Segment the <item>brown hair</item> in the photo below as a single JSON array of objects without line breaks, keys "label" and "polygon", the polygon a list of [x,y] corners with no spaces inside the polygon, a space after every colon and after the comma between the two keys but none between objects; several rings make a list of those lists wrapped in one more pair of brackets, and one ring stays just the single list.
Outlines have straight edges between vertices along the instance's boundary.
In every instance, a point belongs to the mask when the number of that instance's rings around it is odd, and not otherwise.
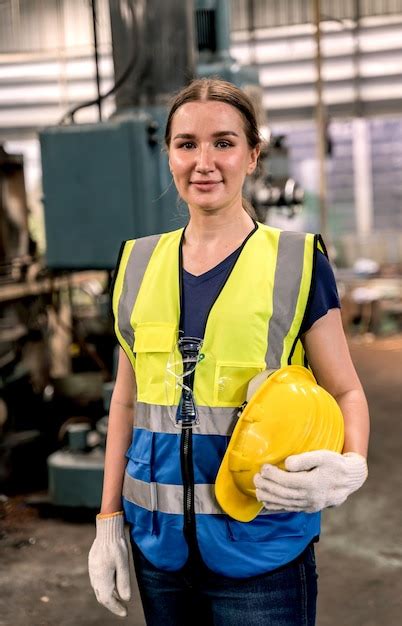
[{"label": "brown hair", "polygon": [[246,94],[240,89],[231,83],[218,78],[203,78],[194,80],[175,95],[172,101],[166,124],[165,135],[165,144],[168,149],[171,139],[171,129],[173,117],[178,108],[184,104],[190,102],[200,101],[204,102],[209,101],[219,101],[230,105],[237,109],[242,116],[244,124],[244,129],[249,147],[253,149],[261,143],[254,106]]}]

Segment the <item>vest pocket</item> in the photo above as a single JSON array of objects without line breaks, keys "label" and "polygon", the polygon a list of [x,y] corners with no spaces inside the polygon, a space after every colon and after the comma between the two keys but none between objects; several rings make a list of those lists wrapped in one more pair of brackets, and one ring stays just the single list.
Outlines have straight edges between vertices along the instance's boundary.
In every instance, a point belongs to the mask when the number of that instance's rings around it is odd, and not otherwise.
[{"label": "vest pocket", "polygon": [[144,429],[134,428],[133,440],[126,454],[128,461],[127,469],[129,469],[130,476],[136,479],[148,482],[151,482],[151,468],[153,453],[153,443],[154,433]]},{"label": "vest pocket", "polygon": [[133,441],[126,454],[128,461],[123,486],[123,496],[125,499],[124,508],[127,521],[137,527],[140,527],[152,534],[154,533],[154,512],[157,508],[155,486],[152,480],[153,444],[154,433],[141,429],[135,429]]},{"label": "vest pocket", "polygon": [[307,526],[305,513],[278,513],[269,515],[260,515],[251,522],[239,522],[229,518],[226,518],[230,540],[235,541],[255,542],[274,539],[284,537],[303,536],[306,532]]},{"label": "vest pocket", "polygon": [[240,406],[245,400],[249,381],[256,375],[266,368],[266,363],[245,362],[226,362],[218,361],[216,365],[214,385],[214,404],[220,406]]},{"label": "vest pocket", "polygon": [[169,323],[139,323],[135,330],[135,337],[133,349],[136,356],[136,368],[137,400],[154,404],[167,404],[166,369],[169,357],[175,345],[177,338],[177,329],[175,324]]}]

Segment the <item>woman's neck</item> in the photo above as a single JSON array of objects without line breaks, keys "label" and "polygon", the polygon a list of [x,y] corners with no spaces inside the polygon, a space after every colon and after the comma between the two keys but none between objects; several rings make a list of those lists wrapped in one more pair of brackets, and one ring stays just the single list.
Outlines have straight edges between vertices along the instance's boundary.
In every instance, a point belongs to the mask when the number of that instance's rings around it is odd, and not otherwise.
[{"label": "woman's neck", "polygon": [[242,209],[239,215],[224,219],[219,215],[207,215],[205,220],[199,219],[199,216],[192,216],[185,231],[182,252],[183,268],[192,274],[198,276],[213,268],[238,248],[253,230],[255,226],[250,216]]},{"label": "woman's neck", "polygon": [[195,214],[191,215],[190,220],[185,232],[185,244],[192,246],[212,246],[216,244],[223,244],[233,242],[242,241],[254,228],[254,223],[252,219],[246,211],[242,209],[240,212],[230,216],[219,214]]}]

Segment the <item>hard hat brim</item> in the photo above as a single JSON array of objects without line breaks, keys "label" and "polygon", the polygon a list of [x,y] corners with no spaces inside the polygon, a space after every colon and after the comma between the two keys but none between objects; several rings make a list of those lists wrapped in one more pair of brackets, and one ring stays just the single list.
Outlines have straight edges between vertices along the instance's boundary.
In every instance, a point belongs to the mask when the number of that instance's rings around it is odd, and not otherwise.
[{"label": "hard hat brim", "polygon": [[249,496],[240,491],[233,478],[232,473],[229,468],[229,456],[225,454],[216,478],[215,489],[215,494],[219,504],[225,512],[227,514],[234,519],[241,522],[248,522],[253,520],[264,508],[262,503],[258,501],[255,496]]}]

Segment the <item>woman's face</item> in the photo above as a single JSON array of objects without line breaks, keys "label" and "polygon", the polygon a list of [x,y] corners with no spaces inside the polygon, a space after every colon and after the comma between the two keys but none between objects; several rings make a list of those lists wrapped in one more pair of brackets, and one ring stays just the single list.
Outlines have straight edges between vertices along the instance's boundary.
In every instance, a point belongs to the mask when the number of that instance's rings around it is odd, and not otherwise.
[{"label": "woman's face", "polygon": [[209,211],[226,208],[235,209],[242,209],[242,189],[245,177],[255,169],[259,148],[250,149],[244,130],[243,118],[236,108],[228,104],[214,101],[190,102],[183,105],[176,111],[173,117],[171,131],[171,142],[169,148],[169,163],[176,187],[181,197],[188,205],[191,210]]}]

